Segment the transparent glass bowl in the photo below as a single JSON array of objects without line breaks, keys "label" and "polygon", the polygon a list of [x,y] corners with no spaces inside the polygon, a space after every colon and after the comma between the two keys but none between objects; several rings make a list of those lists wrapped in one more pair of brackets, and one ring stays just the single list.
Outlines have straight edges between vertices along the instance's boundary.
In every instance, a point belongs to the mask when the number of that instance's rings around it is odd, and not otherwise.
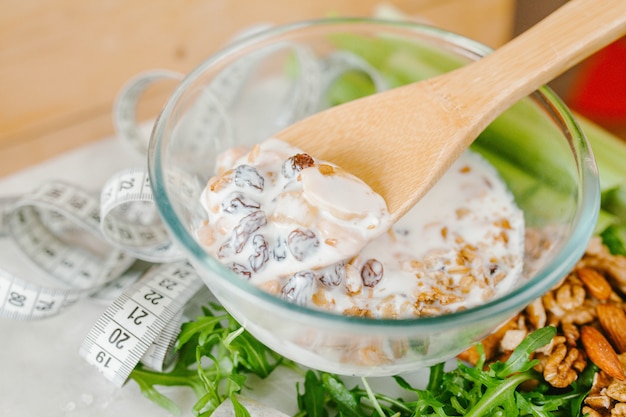
[{"label": "transparent glass bowl", "polygon": [[524,273],[513,290],[478,307],[441,316],[392,320],[343,316],[292,304],[251,285],[210,256],[197,241],[193,232],[206,217],[199,201],[202,188],[213,174],[216,153],[232,147],[260,142],[294,121],[362,91],[384,88],[445,72],[490,53],[489,48],[458,35],[419,24],[357,19],[325,19],[272,28],[242,38],[207,59],[186,77],[168,101],[156,123],[151,140],[149,161],[151,180],[156,202],[164,222],[214,295],[243,326],[269,347],[289,358],[313,368],[346,375],[388,375],[414,370],[447,360],[478,341],[559,282],[581,256],[594,229],[599,203],[599,188],[595,162],[585,138],[569,111],[549,89],[543,88],[498,118],[472,146],[493,162],[524,211],[527,231]]}]

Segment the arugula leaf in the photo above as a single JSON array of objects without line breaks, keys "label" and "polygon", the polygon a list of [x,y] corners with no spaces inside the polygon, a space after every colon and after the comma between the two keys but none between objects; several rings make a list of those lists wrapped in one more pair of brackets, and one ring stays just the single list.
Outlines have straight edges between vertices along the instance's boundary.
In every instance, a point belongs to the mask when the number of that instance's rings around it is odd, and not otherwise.
[{"label": "arugula leaf", "polygon": [[250,413],[247,410],[237,399],[235,395],[231,395],[230,398],[232,402],[234,408],[235,414],[236,417],[250,417]]},{"label": "arugula leaf", "polygon": [[492,367],[498,377],[505,377],[514,373],[527,371],[537,363],[529,360],[531,354],[536,350],[548,344],[556,334],[556,329],[550,326],[538,329],[525,338],[513,352],[507,361],[503,364],[494,364]]},{"label": "arugula leaf", "polygon": [[[148,369],[141,365],[137,366],[129,377],[137,382],[143,394],[157,404],[168,410],[174,415],[180,415],[180,409],[176,404],[157,390],[157,386],[185,386],[191,388],[196,396],[196,402],[193,407],[194,414],[198,416],[210,416],[225,399],[232,398],[243,389],[248,375],[253,374],[263,378],[267,377],[280,365],[295,367],[293,363],[266,347],[246,331],[219,305],[214,304],[202,308],[202,316],[191,322],[183,324],[176,345],[178,355],[172,369],[166,372],[159,372]],[[240,404],[236,408],[237,416],[245,416],[242,411],[237,409],[244,407]]]},{"label": "arugula leaf", "polygon": [[360,417],[358,404],[354,396],[347,388],[344,383],[340,381],[338,377],[327,373],[322,373],[322,385],[332,399],[343,416],[350,417]]},{"label": "arugula leaf", "polygon": [[[357,417],[378,416],[400,417],[515,416],[578,416],[584,399],[591,388],[596,368],[591,364],[569,388],[559,390],[553,389],[533,367],[532,352],[549,342],[556,332],[553,327],[540,329],[528,335],[504,363],[497,362],[484,368],[484,351],[479,344],[480,366],[471,367],[459,361],[455,369],[446,372],[443,363],[431,366],[428,385],[425,389],[416,388],[400,376],[389,377],[406,393],[406,398],[396,398],[372,391],[366,379],[362,379],[360,385],[349,388],[340,376],[313,370],[304,370],[263,345],[239,325],[224,309],[216,305],[202,309],[204,315],[184,325],[177,345],[178,355],[176,362],[168,372],[155,372],[138,365],[131,375],[145,396],[175,415],[180,415],[180,410],[176,404],[158,391],[157,386],[187,386],[195,392],[197,400],[192,410],[196,416],[207,417],[227,398],[232,399],[237,417],[247,417],[247,410],[235,397],[244,389],[249,373],[265,378],[280,366],[301,369],[304,379],[302,384],[296,383],[298,411],[296,417]],[[536,388],[528,392],[519,387],[526,381],[534,381]]]},{"label": "arugula leaf", "polygon": [[445,363],[441,363],[436,365],[435,365],[430,368],[429,381],[426,390],[433,391],[436,387],[440,386],[443,380]]},{"label": "arugula leaf", "polygon": [[603,240],[603,242],[609,249],[611,253],[616,254],[622,255],[626,255],[626,226],[622,224],[612,224],[602,231],[600,234]]},{"label": "arugula leaf", "polygon": [[227,347],[233,356],[237,358],[237,364],[244,367],[248,372],[253,373],[262,378],[269,376],[282,362],[283,357],[270,350],[264,345],[247,332],[243,331],[227,343]]},{"label": "arugula leaf", "polygon": [[298,395],[298,403],[301,410],[304,411],[306,416],[313,417],[327,417],[328,413],[325,407],[326,402],[325,397],[325,393],[320,380],[312,370],[308,370],[305,376],[304,385],[304,393]]},{"label": "arugula leaf", "polygon": [[157,391],[154,387],[150,379],[145,377],[139,373],[134,373],[133,378],[138,384],[141,391],[144,396],[156,404],[170,412],[172,415],[177,416],[181,415],[181,411],[179,407],[169,398]]}]

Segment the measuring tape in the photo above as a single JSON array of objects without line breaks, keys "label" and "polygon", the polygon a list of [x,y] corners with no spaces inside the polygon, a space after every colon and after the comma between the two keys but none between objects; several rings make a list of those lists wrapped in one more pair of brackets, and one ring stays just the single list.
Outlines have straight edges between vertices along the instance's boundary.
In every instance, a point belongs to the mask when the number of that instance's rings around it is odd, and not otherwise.
[{"label": "measuring tape", "polygon": [[99,236],[99,203],[94,196],[72,185],[56,182],[51,182],[43,185],[33,192],[21,198],[5,202],[2,219],[3,223],[1,229],[6,237],[10,238],[27,257],[54,282],[53,286],[40,285],[0,269],[0,316],[4,318],[27,320],[44,318],[58,313],[82,298],[94,292],[123,274],[135,260],[122,251],[110,247]]},{"label": "measuring tape", "polygon": [[[207,287],[172,240],[156,209],[149,177],[144,166],[120,171],[107,180],[99,192],[89,192],[66,182],[50,181],[24,196],[0,198],[0,238],[12,242],[47,279],[45,283],[31,277],[20,276],[6,269],[0,269],[0,317],[5,319],[34,320],[52,316],[85,299],[107,304],[105,310],[88,333],[79,350],[80,355],[115,385],[122,386],[139,361],[153,369],[162,370],[171,358],[175,342],[185,317],[184,311],[191,298]],[[198,140],[187,145],[200,148],[202,141],[219,134],[228,143],[235,144],[236,126],[229,114],[238,105],[243,87],[263,60],[276,53],[292,53],[300,75],[294,81],[274,128],[288,125],[327,106],[323,94],[335,79],[349,71],[360,71],[369,75],[378,91],[386,89],[385,82],[367,62],[350,53],[338,53],[320,60],[310,49],[301,45],[285,42],[240,59],[222,71],[201,93],[187,115],[190,121],[180,133]],[[117,134],[135,150],[146,156],[149,143],[148,130],[136,121],[136,110],[142,96],[153,84],[167,80],[182,80],[181,74],[164,69],[139,74],[123,87],[114,103],[113,119]],[[181,173],[167,178],[190,199],[197,198],[205,185]]]},{"label": "measuring tape", "polygon": [[177,330],[180,325],[183,308],[187,302],[203,285],[190,265],[183,262],[162,265],[150,270],[143,279],[115,300],[98,320],[87,336],[80,349],[80,354],[89,362],[96,365],[103,375],[117,385],[122,386],[138,362],[144,357],[148,366],[161,370],[171,346],[177,335]]}]

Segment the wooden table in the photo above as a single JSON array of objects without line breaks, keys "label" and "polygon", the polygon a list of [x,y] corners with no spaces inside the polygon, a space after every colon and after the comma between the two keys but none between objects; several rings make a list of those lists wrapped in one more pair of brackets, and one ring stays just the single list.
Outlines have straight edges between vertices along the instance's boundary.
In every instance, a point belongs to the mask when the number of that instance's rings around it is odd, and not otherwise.
[{"label": "wooden table", "polygon": [[[187,72],[244,28],[263,22],[277,24],[335,14],[345,16],[371,16],[380,1],[374,0],[132,0],[87,1],[83,0],[1,0],[0,27],[0,177],[37,163],[57,154],[112,134],[111,109],[113,100],[124,83],[139,72],[156,68]],[[388,2],[409,14],[476,39],[494,47],[507,41],[512,33],[514,0],[395,0]],[[166,98],[166,91],[153,93],[146,111],[156,113]]]}]

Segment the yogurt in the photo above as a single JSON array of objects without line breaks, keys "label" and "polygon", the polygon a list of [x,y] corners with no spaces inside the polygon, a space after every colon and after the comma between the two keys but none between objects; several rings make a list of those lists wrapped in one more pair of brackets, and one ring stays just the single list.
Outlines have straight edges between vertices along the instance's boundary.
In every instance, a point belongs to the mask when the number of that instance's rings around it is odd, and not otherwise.
[{"label": "yogurt", "polygon": [[199,240],[209,252],[243,278],[288,301],[341,314],[378,318],[400,318],[440,315],[481,304],[512,286],[521,272],[523,263],[524,233],[523,214],[493,167],[477,154],[467,150],[417,205],[395,224],[391,224],[384,200],[359,179],[328,162],[315,159],[301,150],[276,139],[270,139],[249,150],[240,148],[230,149],[218,157],[216,175],[210,179],[202,195],[202,203],[208,218],[196,232]]}]

